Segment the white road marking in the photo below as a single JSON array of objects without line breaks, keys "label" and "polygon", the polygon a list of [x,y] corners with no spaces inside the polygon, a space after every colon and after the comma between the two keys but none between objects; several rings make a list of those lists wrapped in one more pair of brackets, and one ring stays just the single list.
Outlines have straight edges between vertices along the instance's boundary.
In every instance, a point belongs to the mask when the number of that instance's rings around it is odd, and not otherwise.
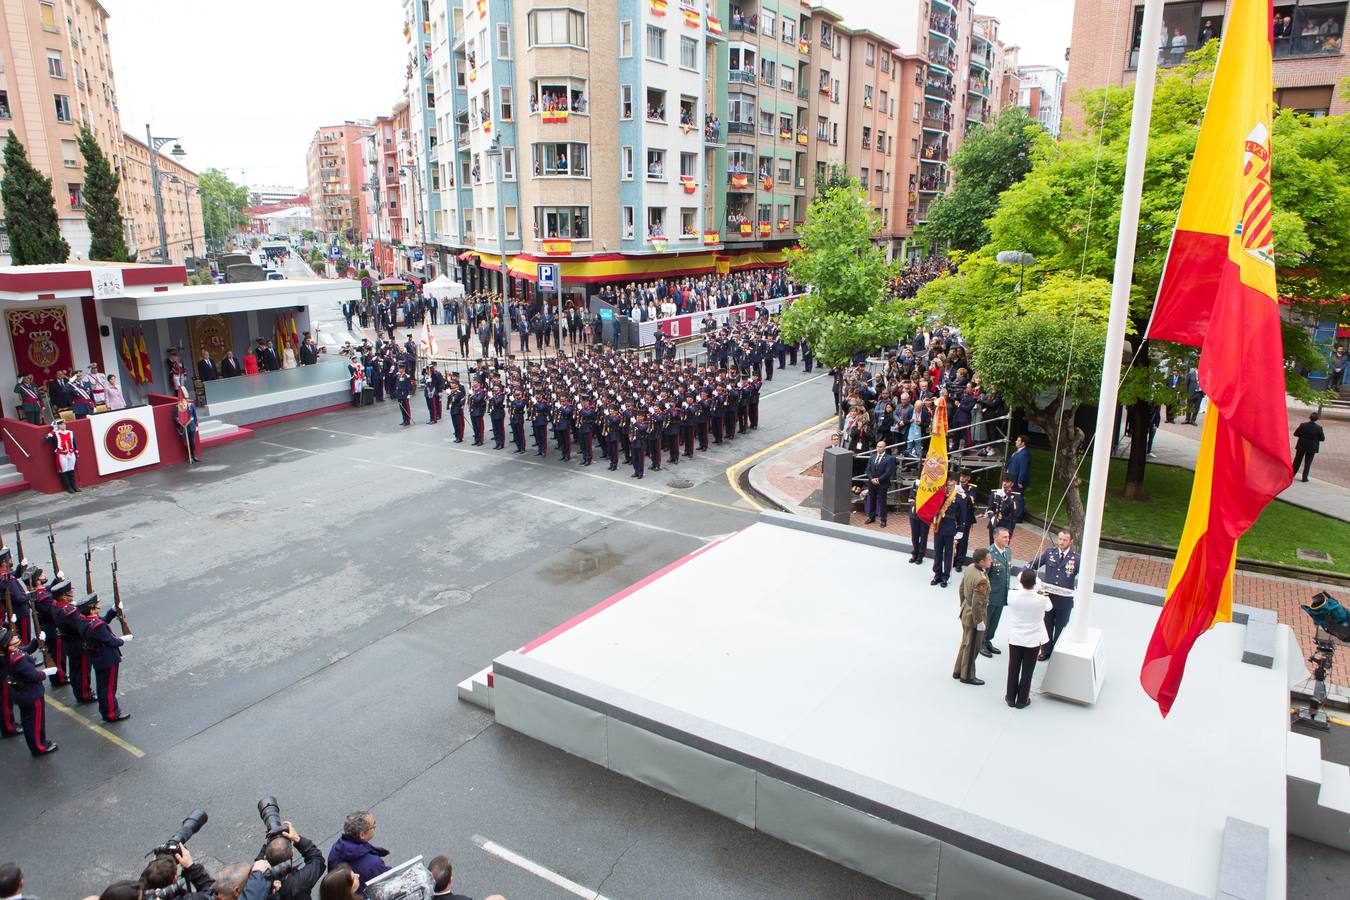
[{"label": "white road marking", "polygon": [[[707,544],[710,538],[609,514],[563,502],[555,499],[475,480],[426,469],[380,460],[357,457],[345,457],[353,461],[387,467],[463,483],[491,490],[508,493],[539,502],[560,507],[578,513],[690,539]],[[259,439],[256,443],[316,455],[327,455],[327,451],[319,451],[296,447]]]},{"label": "white road marking", "polygon": [[827,376],[828,372],[821,375],[816,375],[806,379],[788,387],[762,394],[761,400],[765,400],[779,395],[800,387]]},{"label": "white road marking", "polygon": [[609,900],[596,891],[579,884],[543,866],[528,859],[513,851],[479,835],[473,835],[472,840],[484,851],[540,878],[576,896],[590,900]]}]

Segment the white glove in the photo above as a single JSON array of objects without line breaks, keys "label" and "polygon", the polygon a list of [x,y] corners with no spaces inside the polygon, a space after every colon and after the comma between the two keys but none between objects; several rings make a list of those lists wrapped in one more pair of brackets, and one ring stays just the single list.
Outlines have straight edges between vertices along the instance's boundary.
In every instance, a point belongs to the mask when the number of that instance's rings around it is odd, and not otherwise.
[{"label": "white glove", "polygon": [[976,628],[977,632],[982,632],[986,630],[986,624],[982,622],[976,624]]},{"label": "white glove", "polygon": [[49,677],[57,674],[59,670],[55,667],[49,667],[44,669],[43,670],[44,674]]},{"label": "white glove", "polygon": [[125,643],[131,641],[133,636],[132,634],[126,634],[121,637],[121,640]]},{"label": "white glove", "polygon": [[955,536],[955,540],[961,540],[964,536],[964,532],[958,532]]},{"label": "white glove", "polygon": [[45,632],[39,630],[37,637],[40,640],[45,640],[46,638]]}]

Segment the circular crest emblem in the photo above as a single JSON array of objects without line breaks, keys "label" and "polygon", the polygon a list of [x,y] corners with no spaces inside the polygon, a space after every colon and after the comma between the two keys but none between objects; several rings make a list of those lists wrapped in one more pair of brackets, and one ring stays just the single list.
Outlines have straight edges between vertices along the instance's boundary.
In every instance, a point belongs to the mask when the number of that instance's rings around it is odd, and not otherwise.
[{"label": "circular crest emblem", "polygon": [[52,340],[50,331],[36,331],[29,334],[30,341],[27,353],[29,360],[37,367],[46,372],[56,363],[60,355],[56,342]]},{"label": "circular crest emblem", "polygon": [[104,446],[107,453],[116,460],[126,462],[136,459],[144,452],[148,444],[148,434],[145,428],[140,422],[133,419],[119,420],[109,428],[104,437]]}]

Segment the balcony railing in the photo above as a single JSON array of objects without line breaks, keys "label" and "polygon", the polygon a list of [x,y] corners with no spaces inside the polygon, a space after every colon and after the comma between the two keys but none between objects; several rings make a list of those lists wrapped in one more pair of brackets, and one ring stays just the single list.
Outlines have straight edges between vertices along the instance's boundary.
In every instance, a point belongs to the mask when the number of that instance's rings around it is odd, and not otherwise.
[{"label": "balcony railing", "polygon": [[922,120],[923,127],[935,130],[945,131],[949,131],[951,127],[951,120],[950,116],[942,117],[928,116],[924,116]]},{"label": "balcony railing", "polygon": [[955,39],[958,33],[958,26],[956,18],[946,16],[930,15],[930,31]]},{"label": "balcony railing", "polygon": [[752,135],[756,132],[753,123],[732,121],[727,123],[728,134]]},{"label": "balcony railing", "polygon": [[925,162],[945,162],[948,158],[948,152],[946,148],[932,145],[922,147],[920,159]]},{"label": "balcony railing", "polygon": [[728,72],[728,81],[734,83],[741,83],[754,85],[756,81],[756,77],[754,71],[744,70],[732,70]]},{"label": "balcony railing", "polygon": [[741,31],[751,33],[757,33],[758,27],[758,16],[753,14],[751,15],[746,15],[738,13],[733,13],[730,18],[729,26],[731,31]]},{"label": "balcony railing", "polygon": [[925,83],[924,90],[927,96],[935,97],[951,101],[954,96],[954,90],[952,86],[938,82],[929,81]]}]

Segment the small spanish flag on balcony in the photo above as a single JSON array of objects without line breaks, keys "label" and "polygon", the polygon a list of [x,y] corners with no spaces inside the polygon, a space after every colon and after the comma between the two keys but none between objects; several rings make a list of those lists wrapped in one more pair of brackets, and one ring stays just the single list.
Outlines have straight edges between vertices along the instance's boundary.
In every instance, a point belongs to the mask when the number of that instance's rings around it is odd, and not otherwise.
[{"label": "small spanish flag on balcony", "polygon": [[719,19],[709,13],[706,18],[706,26],[709,34],[719,37],[723,36],[723,27]]},{"label": "small spanish flag on balcony", "polygon": [[808,136],[806,132],[798,132],[796,136],[796,141],[799,145],[806,146],[808,143]]},{"label": "small spanish flag on balcony", "polygon": [[691,176],[681,176],[680,181],[686,195],[695,193],[697,186],[695,179]]},{"label": "small spanish flag on balcony", "polygon": [[772,191],[774,185],[773,178],[766,176],[761,179],[761,186],[764,191]]},{"label": "small spanish flag on balcony", "polygon": [[476,68],[471,68],[468,73],[468,78],[470,82],[476,81],[477,76],[477,72]]},{"label": "small spanish flag on balcony", "polygon": [[792,140],[792,132],[787,129],[780,129],[779,134],[780,139],[785,140]]},{"label": "small spanish flag on balcony", "polygon": [[568,255],[572,253],[573,246],[571,240],[563,239],[547,239],[542,242],[542,247],[545,254],[552,255]]},{"label": "small spanish flag on balcony", "polygon": [[753,232],[753,225],[748,222],[743,222],[739,224],[740,235],[745,236],[750,236]]},{"label": "small spanish flag on balcony", "polygon": [[482,126],[484,133],[491,133],[492,127],[490,119],[483,121]]},{"label": "small spanish flag on balcony", "polygon": [[732,173],[730,177],[730,186],[735,189],[743,189],[749,186],[749,182],[748,175],[743,173]]},{"label": "small spanish flag on balcony", "polygon": [[772,224],[769,222],[759,222],[759,235],[766,237],[771,235],[772,231]]},{"label": "small spanish flag on balcony", "polygon": [[798,43],[799,52],[803,54],[809,54],[810,48],[809,40],[801,39]]},{"label": "small spanish flag on balcony", "polygon": [[689,27],[697,29],[700,24],[700,13],[694,9],[685,8],[683,12],[685,24]]},{"label": "small spanish flag on balcony", "polygon": [[664,16],[666,13],[668,4],[666,0],[650,0],[650,5],[651,13],[655,16]]},{"label": "small spanish flag on balcony", "polygon": [[785,219],[779,219],[777,225],[779,233],[780,232],[786,231],[789,225],[789,220]]},{"label": "small spanish flag on balcony", "polygon": [[479,16],[485,16],[487,5],[486,0],[476,0],[476,8]]},{"label": "small spanish flag on balcony", "polygon": [[688,123],[681,123],[681,129],[684,134],[689,134],[693,130],[694,126]]},{"label": "small spanish flag on balcony", "polygon": [[567,123],[569,115],[568,110],[544,110],[542,114],[542,121],[546,124],[554,124]]},{"label": "small spanish flag on balcony", "polygon": [[716,231],[705,231],[703,235],[703,241],[706,246],[711,246],[720,243],[720,233]]},{"label": "small spanish flag on balcony", "polygon": [[667,239],[664,237],[654,237],[649,241],[656,252],[665,252],[667,248]]}]

